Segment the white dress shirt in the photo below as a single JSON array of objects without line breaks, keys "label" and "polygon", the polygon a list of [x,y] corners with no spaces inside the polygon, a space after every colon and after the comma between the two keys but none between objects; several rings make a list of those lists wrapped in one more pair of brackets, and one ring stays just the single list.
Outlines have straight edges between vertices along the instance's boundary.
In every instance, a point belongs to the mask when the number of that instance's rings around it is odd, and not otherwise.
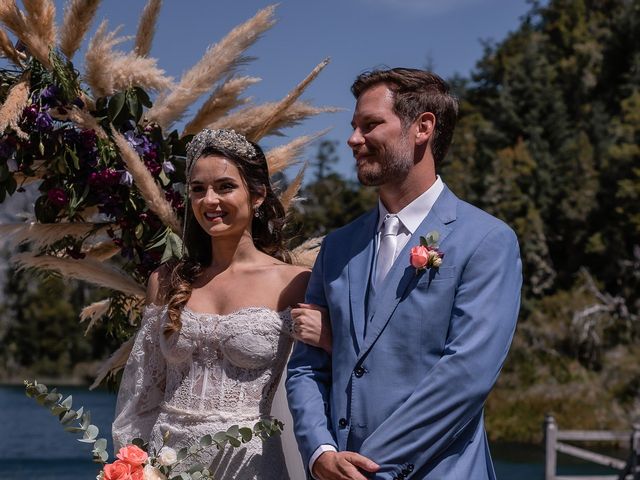
[{"label": "white dress shirt", "polygon": [[[395,214],[400,219],[400,227],[397,236],[397,243],[394,260],[407,244],[422,222],[431,210],[437,199],[444,189],[444,184],[438,175],[435,181],[430,188],[415,199],[401,210]],[[384,221],[389,212],[379,198],[378,205],[378,223],[375,243],[376,259],[378,251]],[[313,465],[322,453],[329,451],[333,452],[337,451],[333,445],[327,444],[322,444],[314,452],[309,461],[309,471],[313,473]],[[374,272],[376,267],[375,263],[371,271]],[[429,232],[422,232],[426,235]]]}]

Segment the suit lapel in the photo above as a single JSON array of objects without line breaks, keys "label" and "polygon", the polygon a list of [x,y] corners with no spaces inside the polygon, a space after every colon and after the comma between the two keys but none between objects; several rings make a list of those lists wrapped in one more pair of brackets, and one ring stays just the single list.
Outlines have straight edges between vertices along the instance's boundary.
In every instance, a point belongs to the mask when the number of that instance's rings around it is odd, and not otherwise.
[{"label": "suit lapel", "polygon": [[349,291],[349,296],[351,311],[352,327],[354,331],[357,343],[360,349],[363,339],[365,316],[365,302],[374,250],[375,233],[378,215],[377,207],[367,214],[363,219],[361,227],[355,237],[351,240],[350,259],[348,265]]},{"label": "suit lapel", "polygon": [[398,304],[416,283],[419,277],[409,262],[409,256],[411,248],[419,244],[419,237],[436,230],[440,236],[438,244],[442,244],[454,227],[450,224],[456,220],[456,211],[457,197],[445,186],[443,191],[428,214],[398,256],[387,276],[379,293],[376,298],[376,305],[373,315],[367,328],[367,334],[364,342],[361,346],[358,360],[366,353],[376,340],[390,319]]}]

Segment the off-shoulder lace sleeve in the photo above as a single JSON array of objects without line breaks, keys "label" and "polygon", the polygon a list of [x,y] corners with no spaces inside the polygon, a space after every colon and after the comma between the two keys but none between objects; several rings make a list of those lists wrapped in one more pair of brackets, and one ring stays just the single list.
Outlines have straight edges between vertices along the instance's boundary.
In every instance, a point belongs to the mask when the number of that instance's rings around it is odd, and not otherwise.
[{"label": "off-shoulder lace sleeve", "polygon": [[118,393],[115,418],[112,427],[112,432],[115,451],[135,438],[140,438],[149,441],[152,428],[158,416],[160,403],[164,400],[164,396],[166,380],[166,364],[160,349],[159,341],[162,334],[161,328],[165,307],[150,305],[145,308],[140,329],[136,335],[133,347],[125,368]]}]

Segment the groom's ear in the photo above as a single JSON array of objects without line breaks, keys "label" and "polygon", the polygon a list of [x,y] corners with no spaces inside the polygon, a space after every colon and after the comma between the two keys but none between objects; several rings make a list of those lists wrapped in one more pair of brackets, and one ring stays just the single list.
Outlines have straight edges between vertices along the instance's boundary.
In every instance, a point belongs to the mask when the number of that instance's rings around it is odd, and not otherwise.
[{"label": "groom's ear", "polygon": [[416,144],[421,145],[426,144],[433,135],[435,130],[436,118],[434,114],[430,112],[424,112],[418,117],[414,123],[416,127]]}]

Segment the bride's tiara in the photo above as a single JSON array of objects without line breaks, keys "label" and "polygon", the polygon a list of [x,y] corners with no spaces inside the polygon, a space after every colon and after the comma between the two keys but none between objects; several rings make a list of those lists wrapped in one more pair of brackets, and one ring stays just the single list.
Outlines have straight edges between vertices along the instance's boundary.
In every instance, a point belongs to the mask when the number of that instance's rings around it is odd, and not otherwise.
[{"label": "bride's tiara", "polygon": [[194,137],[187,147],[187,171],[190,171],[193,164],[202,154],[202,152],[209,148],[220,148],[232,152],[241,157],[248,158],[252,158],[256,156],[257,152],[254,146],[242,135],[233,130],[221,129],[214,130],[208,129],[204,129],[196,135]]}]

